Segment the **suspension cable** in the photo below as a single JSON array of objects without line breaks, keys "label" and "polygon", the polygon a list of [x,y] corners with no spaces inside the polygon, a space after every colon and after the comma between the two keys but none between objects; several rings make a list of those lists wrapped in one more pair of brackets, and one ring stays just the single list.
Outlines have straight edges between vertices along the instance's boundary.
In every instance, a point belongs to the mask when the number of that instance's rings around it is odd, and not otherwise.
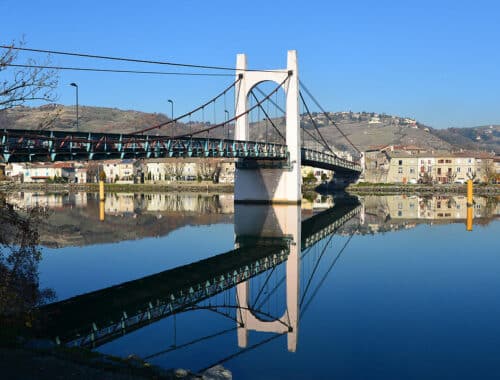
[{"label": "suspension cable", "polygon": [[158,124],[154,126],[146,128],[134,133],[135,134],[143,134],[148,131],[155,129],[158,129],[162,127],[170,124],[175,123],[180,120],[187,116],[189,116],[194,113],[204,108],[208,105],[215,101],[219,98],[224,95],[239,82],[242,78],[238,78],[238,79],[216,96],[210,100],[193,110],[168,121],[163,123]]},{"label": "suspension cable", "polygon": [[343,131],[340,128],[335,121],[332,120],[328,114],[315,98],[307,88],[302,81],[299,80],[300,85],[304,90],[307,94],[313,101],[316,105],[322,112],[325,117],[330,121],[341,134],[350,144],[359,154],[361,154],[360,150],[356,147]]},{"label": "suspension cable", "polygon": [[299,95],[305,108],[305,109],[317,132],[324,144],[323,144],[335,157],[336,155],[330,147],[326,140],[325,140],[318,127],[312,116],[306,103],[301,92],[299,90]]},{"label": "suspension cable", "polygon": [[[261,109],[266,117],[266,119],[267,121],[268,119],[272,126],[281,138],[285,141],[286,141],[286,139],[277,127],[273,122],[269,115],[268,115],[266,111],[262,106],[263,105],[259,105],[259,109]],[[251,94],[254,98],[257,103],[259,101],[252,89],[250,92]]]},{"label": "suspension cable", "polygon": [[301,310],[301,318],[303,317],[309,306],[314,299],[316,295],[331,271],[336,264],[338,260],[351,240],[354,234],[354,231],[349,237],[348,239],[342,248],[332,262],[330,266],[314,291],[311,297],[304,307],[305,308]]},{"label": "suspension cable", "polygon": [[58,70],[81,71],[116,73],[142,74],[159,75],[169,75],[192,76],[215,76],[224,77],[233,76],[232,74],[214,73],[200,73],[178,72],[147,71],[133,70],[111,69],[80,67],[57,66],[41,65],[17,64],[12,64],[8,63],[1,66],[9,67],[26,68],[45,69]]},{"label": "suspension cable", "polygon": [[140,63],[164,65],[182,67],[217,70],[235,71],[276,72],[284,72],[287,70],[273,70],[251,69],[241,69],[230,67],[217,66],[194,64],[180,63],[164,61],[147,60],[123,57],[119,57],[100,55],[59,51],[55,50],[41,49],[17,47],[12,45],[0,45],[0,48],[12,50],[24,51],[57,55],[73,56],[78,57],[99,59]]},{"label": "suspension cable", "polygon": [[275,89],[259,102],[244,112],[228,120],[210,127],[194,132],[191,134],[185,134],[177,136],[171,138],[182,138],[200,134],[220,127],[230,123],[237,120],[241,117],[250,113],[250,112],[258,107],[267,100],[275,93],[277,93],[280,88],[288,81],[289,77],[288,75]]}]

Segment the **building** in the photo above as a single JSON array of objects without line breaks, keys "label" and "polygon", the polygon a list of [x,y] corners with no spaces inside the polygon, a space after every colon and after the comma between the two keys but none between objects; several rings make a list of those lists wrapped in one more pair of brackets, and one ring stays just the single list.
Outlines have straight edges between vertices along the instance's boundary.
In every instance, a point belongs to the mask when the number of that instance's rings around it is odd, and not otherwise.
[{"label": "building", "polygon": [[7,165],[6,170],[6,176],[12,180],[21,182],[32,183],[36,183],[45,182],[53,180],[65,182],[74,182],[74,177],[75,171],[72,163],[62,162],[58,162],[54,163],[38,163],[34,164],[28,163],[16,163]]},{"label": "building", "polygon": [[479,182],[491,182],[495,177],[494,155],[484,152],[470,152],[466,151],[454,152],[429,152],[422,148],[411,146],[388,146],[384,147],[373,147],[365,152],[365,181],[372,182],[412,184],[417,183],[464,183],[469,179]]},{"label": "building", "polygon": [[134,179],[134,165],[136,161],[133,159],[119,159],[115,160],[111,160],[103,161],[102,166],[102,171],[104,171],[106,178],[106,182],[111,183],[133,183]]},{"label": "building", "polygon": [[87,183],[88,178],[87,177],[87,168],[85,167],[77,167],[79,168],[75,168],[75,183]]},{"label": "building", "polygon": [[162,159],[157,159],[147,160],[143,165],[144,178],[146,183],[154,183],[167,181],[175,181],[179,180],[184,181],[211,181],[225,183],[234,183],[235,164],[234,160],[227,159],[205,158],[166,158]]}]

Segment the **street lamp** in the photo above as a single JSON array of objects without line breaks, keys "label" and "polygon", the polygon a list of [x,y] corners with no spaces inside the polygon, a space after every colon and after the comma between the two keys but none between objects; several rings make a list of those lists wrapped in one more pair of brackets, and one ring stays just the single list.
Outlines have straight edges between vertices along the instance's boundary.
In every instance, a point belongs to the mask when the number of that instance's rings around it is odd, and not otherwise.
[{"label": "street lamp", "polygon": [[227,134],[227,138],[229,141],[229,125],[227,123],[229,119],[229,112],[228,110],[224,110],[226,118],[225,122],[226,122]]},{"label": "street lamp", "polygon": [[75,87],[76,91],[76,129],[78,132],[79,128],[79,115],[78,94],[78,85],[75,83],[73,82],[69,85]]},{"label": "street lamp", "polygon": [[174,104],[173,100],[169,99],[168,98],[168,103],[171,103],[171,120],[174,120]]}]

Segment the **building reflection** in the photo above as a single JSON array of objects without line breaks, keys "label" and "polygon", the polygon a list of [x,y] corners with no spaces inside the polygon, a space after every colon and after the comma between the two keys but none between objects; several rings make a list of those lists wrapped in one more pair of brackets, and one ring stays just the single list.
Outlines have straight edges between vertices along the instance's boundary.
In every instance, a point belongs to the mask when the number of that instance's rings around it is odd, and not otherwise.
[{"label": "building reflection", "polygon": [[402,195],[372,196],[363,196],[362,201],[364,208],[362,218],[364,222],[360,233],[368,232],[373,233],[382,232],[404,228],[410,228],[422,223],[465,223],[472,216],[474,223],[485,224],[489,222],[500,215],[500,203],[497,197],[474,197],[474,203],[468,212],[466,195],[448,195],[432,196]]},{"label": "building reflection", "polygon": [[[130,215],[136,213],[151,213],[172,212],[195,213],[215,212],[225,214],[234,214],[234,194],[167,193],[131,193],[119,192],[119,193],[106,193],[104,210],[107,215]],[[97,201],[97,194],[84,192],[68,193],[47,193],[39,191],[10,192],[6,197],[7,202],[20,208],[44,207],[49,209],[60,210],[67,208],[84,208]],[[316,194],[311,198],[304,198],[302,209],[307,210],[318,210],[330,208],[334,205],[332,197]]]}]

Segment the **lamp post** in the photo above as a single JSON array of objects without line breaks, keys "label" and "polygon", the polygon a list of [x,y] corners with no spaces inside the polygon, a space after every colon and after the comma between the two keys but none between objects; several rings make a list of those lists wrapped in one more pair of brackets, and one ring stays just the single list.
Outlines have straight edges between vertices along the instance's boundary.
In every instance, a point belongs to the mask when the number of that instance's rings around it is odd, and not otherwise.
[{"label": "lamp post", "polygon": [[73,82],[69,85],[75,87],[76,91],[76,129],[78,133],[79,127],[79,112],[78,95],[78,85],[75,83]]},{"label": "lamp post", "polygon": [[173,100],[169,99],[168,98],[168,103],[172,104],[171,105],[171,120],[174,120],[174,104]]},{"label": "lamp post", "polygon": [[229,112],[228,110],[224,110],[226,118],[225,122],[226,122],[227,133],[225,134],[227,135],[226,138],[229,139],[229,125],[227,123],[229,119]]}]

